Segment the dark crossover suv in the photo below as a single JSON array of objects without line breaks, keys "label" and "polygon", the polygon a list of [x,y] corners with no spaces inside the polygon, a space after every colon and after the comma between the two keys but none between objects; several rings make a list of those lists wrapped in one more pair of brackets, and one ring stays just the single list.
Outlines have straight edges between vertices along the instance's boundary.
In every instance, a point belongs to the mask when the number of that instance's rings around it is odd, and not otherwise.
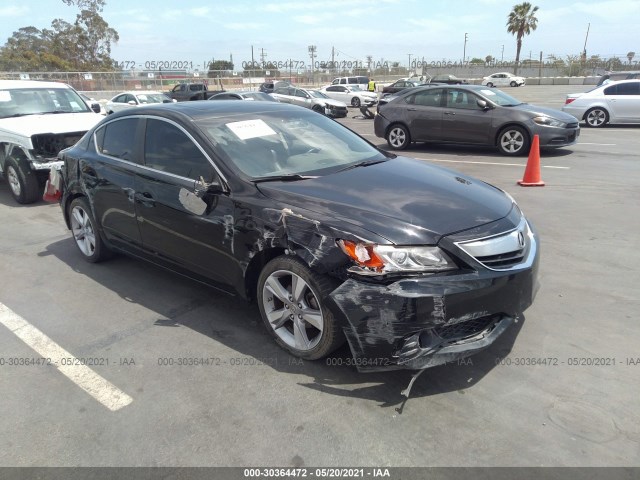
[{"label": "dark crossover suv", "polygon": [[532,302],[537,288],[538,240],[532,227],[509,194],[479,180],[422,162],[381,151],[339,123],[305,108],[272,102],[218,102],[210,101],[149,106],[117,113],[103,120],[74,146],[62,152],[62,212],[81,255],[90,262],[102,261],[110,251],[126,252],[243,298],[256,300],[265,326],[281,347],[304,359],[322,358],[347,341],[360,370],[421,369],[465,357],[492,344]]},{"label": "dark crossover suv", "polygon": [[386,139],[391,148],[397,150],[405,149],[413,142],[435,142],[482,145],[497,147],[503,155],[520,155],[528,153],[534,135],[538,134],[540,147],[553,148],[568,146],[576,143],[580,130],[576,118],[561,111],[523,103],[501,91],[484,86],[458,85],[429,85],[405,90],[389,98],[387,102],[381,102],[374,123],[375,135]]}]

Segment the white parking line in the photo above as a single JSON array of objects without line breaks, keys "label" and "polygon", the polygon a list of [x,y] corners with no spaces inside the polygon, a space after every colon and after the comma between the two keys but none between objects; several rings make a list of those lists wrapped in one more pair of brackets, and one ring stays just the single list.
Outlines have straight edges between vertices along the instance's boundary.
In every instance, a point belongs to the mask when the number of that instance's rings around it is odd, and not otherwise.
[{"label": "white parking line", "polygon": [[[450,160],[430,158],[423,158],[413,157],[422,160],[426,160],[438,162],[451,163],[479,164],[484,165],[512,166],[517,167],[526,167],[526,165],[524,164],[503,163],[495,162],[468,161],[466,160]],[[542,165],[541,168],[560,169],[570,169],[570,167],[562,166],[554,166]]]},{"label": "white parking line", "polygon": [[53,341],[43,333],[24,319],[0,302],[0,322],[20,339],[44,358],[51,358],[51,363],[63,374],[111,411],[116,411],[130,404],[134,400],[128,395],[86,366],[80,365],[76,358]]},{"label": "white parking line", "polygon": [[599,143],[594,143],[580,142],[575,145],[587,145],[606,146],[616,146],[617,144]]}]

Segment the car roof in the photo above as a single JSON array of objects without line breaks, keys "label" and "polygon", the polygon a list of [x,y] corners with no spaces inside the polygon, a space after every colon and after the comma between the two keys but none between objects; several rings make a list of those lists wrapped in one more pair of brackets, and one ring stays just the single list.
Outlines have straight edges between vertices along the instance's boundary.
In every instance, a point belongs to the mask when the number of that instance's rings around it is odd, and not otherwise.
[{"label": "car roof", "polygon": [[47,89],[50,88],[65,88],[69,89],[71,88],[68,84],[60,82],[55,82],[32,80],[0,80],[0,89],[16,89],[39,88]]},{"label": "car roof", "polygon": [[146,90],[136,90],[134,91],[127,91],[121,92],[116,95],[117,96],[124,94],[138,95],[141,94],[161,94],[165,92]]},{"label": "car roof", "polygon": [[187,117],[195,120],[209,118],[228,118],[233,121],[233,115],[242,115],[254,113],[275,113],[288,111],[302,113],[310,112],[306,108],[278,102],[246,102],[242,101],[230,102],[190,101],[192,102],[179,102],[160,104],[152,104],[132,109],[126,109],[110,115],[109,120],[134,115],[155,115],[168,118],[183,118]]}]

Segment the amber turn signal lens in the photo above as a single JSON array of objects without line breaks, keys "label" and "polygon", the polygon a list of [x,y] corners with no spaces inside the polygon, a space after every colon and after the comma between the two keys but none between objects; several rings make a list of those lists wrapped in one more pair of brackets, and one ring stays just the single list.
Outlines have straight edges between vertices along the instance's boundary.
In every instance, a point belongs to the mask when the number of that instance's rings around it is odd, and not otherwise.
[{"label": "amber turn signal lens", "polygon": [[346,254],[355,262],[359,265],[381,271],[385,264],[383,260],[374,252],[374,246],[347,240],[340,240],[337,242],[345,254]]}]

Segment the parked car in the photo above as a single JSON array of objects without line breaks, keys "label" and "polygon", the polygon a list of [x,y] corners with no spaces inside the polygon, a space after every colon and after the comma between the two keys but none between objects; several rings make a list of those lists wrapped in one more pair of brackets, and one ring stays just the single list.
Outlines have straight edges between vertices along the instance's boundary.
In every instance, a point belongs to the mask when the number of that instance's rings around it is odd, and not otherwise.
[{"label": "parked car", "polygon": [[206,100],[214,95],[225,91],[220,82],[218,90],[210,90],[209,85],[205,83],[177,83],[167,95],[171,98],[179,102],[184,101]]},{"label": "parked car", "polygon": [[421,369],[466,357],[491,345],[533,301],[537,286],[538,240],[535,231],[510,196],[499,189],[468,176],[380,150],[339,123],[304,108],[273,102],[216,102],[210,101],[147,106],[117,113],[106,118],[75,146],[62,152],[62,212],[80,255],[89,262],[103,261],[111,250],[134,255],[248,300],[255,299],[265,326],[277,343],[292,354],[305,359],[323,358],[348,340],[355,364],[360,370]]},{"label": "parked car", "polygon": [[268,81],[261,84],[259,88],[259,91],[265,93],[269,93],[267,94],[273,93],[273,92],[276,87],[283,86],[289,86],[292,84],[291,83],[287,81],[280,80],[278,81]]},{"label": "parked car", "polygon": [[600,77],[596,86],[600,86],[614,81],[626,80],[631,79],[640,79],[640,71],[628,71],[608,72],[604,74]]},{"label": "parked car", "polygon": [[368,85],[370,80],[368,76],[351,76],[349,77],[339,77],[332,80],[331,85],[357,86],[361,89],[366,91],[368,89]]},{"label": "parked car", "polygon": [[469,82],[465,79],[461,79],[451,74],[439,74],[429,79],[429,83],[452,84],[466,84]]},{"label": "parked car", "polygon": [[420,81],[408,80],[401,79],[387,86],[383,87],[382,92],[383,95],[388,94],[394,94],[399,92],[407,88],[415,87],[424,83]]},{"label": "parked car", "polygon": [[68,85],[55,82],[0,80],[0,171],[8,183],[11,194],[18,203],[27,204],[42,198],[45,183],[51,168],[55,169],[58,151],[73,145],[93,126],[103,117],[92,111],[76,91]]},{"label": "parked car", "polygon": [[508,86],[515,87],[524,86],[526,82],[524,77],[517,76],[507,72],[499,72],[483,78],[482,85],[490,87],[503,87]]},{"label": "parked car", "polygon": [[459,143],[496,146],[504,155],[519,155],[528,153],[533,135],[539,135],[540,147],[555,148],[575,144],[579,134],[578,122],[572,116],[557,110],[532,105],[521,102],[501,91],[482,86],[462,85],[431,85],[401,92],[391,101],[381,106],[374,122],[375,133],[378,137],[385,138],[392,149],[400,150],[406,148],[413,142],[430,142]]},{"label": "parked car", "polygon": [[209,98],[209,100],[238,100],[261,101],[278,101],[271,96],[263,92],[257,91],[238,91],[236,92],[226,92],[217,94]]},{"label": "parked car", "polygon": [[176,101],[165,94],[157,91],[131,91],[127,92],[123,92],[115,96],[105,104],[105,109],[108,115],[122,110],[133,107],[139,107],[145,105],[157,103],[168,103]]},{"label": "parked car", "polygon": [[330,98],[337,100],[354,107],[359,107],[363,105],[368,107],[376,104],[378,98],[376,93],[365,91],[356,86],[334,85],[321,87],[320,91]]},{"label": "parked car", "polygon": [[277,87],[270,95],[279,101],[285,103],[289,103],[311,109],[316,112],[337,118],[346,117],[348,112],[347,106],[344,102],[332,99],[320,91],[303,89],[290,86]]},{"label": "parked car", "polygon": [[607,83],[581,94],[568,94],[562,110],[580,120],[584,120],[587,127],[602,127],[608,123],[614,124],[631,123],[640,123],[640,79],[636,80],[626,80]]}]

